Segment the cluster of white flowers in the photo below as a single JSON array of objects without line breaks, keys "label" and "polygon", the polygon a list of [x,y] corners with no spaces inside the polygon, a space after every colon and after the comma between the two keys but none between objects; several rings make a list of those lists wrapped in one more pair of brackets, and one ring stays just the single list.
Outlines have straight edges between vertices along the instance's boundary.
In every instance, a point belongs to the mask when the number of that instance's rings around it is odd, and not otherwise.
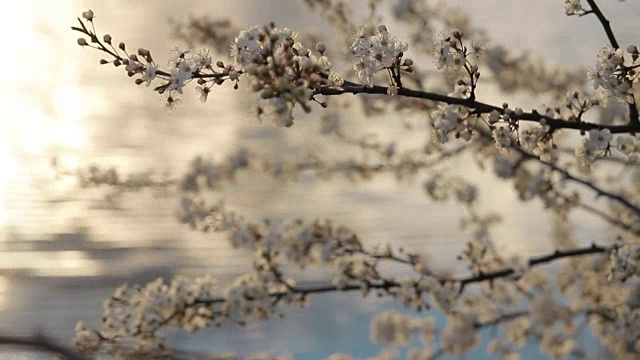
[{"label": "cluster of white flowers", "polygon": [[212,190],[216,190],[220,189],[221,183],[225,180],[229,180],[233,179],[238,171],[249,167],[249,155],[246,149],[241,148],[227,157],[223,160],[217,162],[205,159],[200,156],[191,161],[189,170],[185,174],[181,182],[181,189],[186,192],[194,193],[198,193],[204,188]]},{"label": "cluster of white flowers", "polygon": [[598,156],[606,155],[610,151],[609,147],[613,137],[612,132],[608,129],[593,129],[588,132],[588,138],[583,140],[581,146],[575,149],[575,155],[586,165],[594,162]]},{"label": "cluster of white flowers", "polygon": [[618,136],[616,140],[616,147],[618,151],[626,156],[629,163],[637,162],[640,161],[640,141],[637,137],[627,136]]},{"label": "cluster of white flowers", "polygon": [[[471,133],[469,123],[470,114],[468,108],[464,106],[443,103],[438,105],[437,109],[431,112],[430,117],[430,121],[440,142],[443,144],[448,143],[450,134],[453,134],[455,138],[461,138],[467,141],[471,140]],[[456,85],[454,91],[448,95],[453,96],[462,97],[468,87],[465,85]]]},{"label": "cluster of white flowers", "polygon": [[433,318],[415,318],[400,314],[391,310],[378,314],[372,319],[370,329],[370,337],[373,342],[394,345],[405,345],[410,344],[413,334],[419,334],[421,341],[426,347],[433,343],[435,332],[435,322]]},{"label": "cluster of white flowers", "polygon": [[578,14],[584,11],[580,3],[581,0],[565,0],[564,4],[565,10],[567,15],[571,15]]},{"label": "cluster of white flowers", "polygon": [[249,76],[251,89],[259,93],[261,101],[258,110],[258,116],[269,118],[278,126],[291,126],[293,122],[292,112],[295,105],[299,104],[306,113],[311,110],[309,103],[318,88],[327,86],[336,87],[341,86],[343,81],[337,73],[331,72],[331,64],[329,60],[324,54],[327,46],[319,42],[314,50],[320,55],[317,57],[311,50],[295,40],[297,36],[292,30],[286,28],[282,29],[276,28],[273,24],[265,27],[253,27],[243,30],[234,40],[231,50],[231,55],[240,71]]},{"label": "cluster of white flowers", "polygon": [[447,324],[440,336],[440,338],[443,348],[450,352],[458,354],[462,354],[468,351],[472,348],[476,346],[479,340],[479,335],[472,319],[459,313],[453,313],[447,317]]},{"label": "cluster of white flowers", "polygon": [[500,148],[507,148],[512,145],[512,141],[511,137],[512,131],[509,126],[496,126],[492,131],[492,136],[494,140],[497,147]]},{"label": "cluster of white flowers", "polygon": [[99,343],[107,339],[111,341],[112,351],[117,351],[120,342],[125,347],[132,339],[136,339],[136,347],[145,348],[156,348],[161,346],[162,340],[154,336],[155,331],[162,326],[173,326],[182,327],[186,330],[193,331],[210,325],[216,315],[210,304],[196,302],[206,299],[212,299],[214,291],[217,287],[217,281],[209,276],[194,279],[178,276],[168,283],[159,278],[143,287],[129,287],[125,285],[116,290],[113,296],[105,301],[103,307],[103,326],[100,331],[89,330],[82,322],[77,324],[74,345],[84,350],[95,350]]},{"label": "cluster of white flowers", "polygon": [[[350,47],[354,62],[353,67],[359,79],[367,86],[373,86],[373,75],[385,68],[399,68],[403,54],[408,50],[408,44],[398,39],[389,33],[385,25],[380,25],[375,32],[367,28],[363,28],[359,30],[354,41]],[[409,58],[404,62],[409,67],[412,63]],[[397,88],[390,93],[397,93]]]},{"label": "cluster of white flowers", "polygon": [[525,149],[536,156],[541,160],[548,163],[555,163],[558,159],[558,150],[553,144],[552,138],[549,132],[549,126],[542,124],[537,127],[524,129],[520,131],[519,135],[520,139],[520,145]]},{"label": "cluster of white flowers", "polygon": [[610,261],[609,279],[615,279],[620,281],[624,281],[640,274],[640,245],[624,244],[613,249],[610,253],[609,261]]},{"label": "cluster of white flowers", "polygon": [[506,103],[502,105],[504,111],[501,113],[496,110],[490,111],[487,123],[492,127],[491,134],[495,144],[499,149],[511,147],[514,142],[512,138],[514,132],[513,128],[518,124],[518,116],[522,115],[524,111],[520,107],[513,110],[510,109]]},{"label": "cluster of white flowers", "polygon": [[424,182],[424,188],[427,193],[433,200],[440,201],[447,200],[452,194],[461,204],[471,205],[477,200],[477,187],[458,177],[447,177],[441,174],[437,174]]},{"label": "cluster of white flowers", "polygon": [[[633,83],[638,81],[638,73],[631,67],[623,65],[625,61],[623,51],[621,48],[614,49],[610,44],[600,49],[597,55],[597,60],[594,68],[589,70],[587,74],[589,79],[593,80],[593,85],[594,89],[603,88],[606,96],[616,98],[619,102],[628,103],[634,103],[634,95]],[[627,49],[634,59],[634,64],[638,56],[634,56],[638,51],[637,46],[631,45]]]},{"label": "cluster of white flowers", "polygon": [[453,31],[450,35],[440,40],[435,43],[434,58],[435,63],[438,70],[442,69],[444,67],[454,71],[458,71],[467,64],[467,56],[466,49],[462,44],[462,33],[458,31]]}]

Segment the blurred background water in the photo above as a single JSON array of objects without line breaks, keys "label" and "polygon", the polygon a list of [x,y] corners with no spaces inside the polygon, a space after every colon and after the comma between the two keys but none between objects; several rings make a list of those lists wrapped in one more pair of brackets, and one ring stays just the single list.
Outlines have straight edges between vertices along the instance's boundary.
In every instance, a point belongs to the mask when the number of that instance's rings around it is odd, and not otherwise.
[{"label": "blurred background water", "polygon": [[[57,179],[49,163],[53,156],[69,168],[88,165],[115,166],[124,173],[148,169],[180,176],[194,156],[221,157],[243,146],[268,147],[275,152],[292,153],[307,145],[311,151],[322,147],[322,140],[311,142],[303,136],[313,133],[314,121],[301,121],[290,129],[275,128],[270,124],[260,124],[246,111],[246,103],[232,89],[216,89],[205,105],[190,94],[183,97],[183,105],[175,111],[164,111],[162,97],[146,88],[137,87],[117,68],[97,65],[101,54],[76,46],[77,35],[69,30],[83,10],[94,9],[98,33],[108,32],[131,47],[149,47],[157,59],[165,59],[176,43],[167,20],[186,20],[189,14],[207,13],[216,18],[232,17],[238,24],[262,24],[272,20],[300,31],[323,31],[325,26],[299,2],[281,1],[91,1],[81,0],[55,1],[35,0],[14,3],[2,15],[2,41],[13,46],[2,59],[4,84],[0,98],[3,114],[0,123],[0,334],[27,335],[39,330],[67,342],[78,319],[96,325],[100,319],[102,301],[122,282],[143,283],[161,276],[214,274],[222,284],[247,269],[246,253],[231,250],[221,236],[195,233],[175,221],[176,196],[149,191],[126,195],[114,203],[104,202],[104,192],[80,189],[74,179]],[[241,176],[221,194],[230,207],[257,220],[264,217],[330,218],[357,231],[368,245],[388,244],[431,253],[437,267],[456,269],[455,258],[466,239],[457,226],[462,210],[459,206],[429,203],[419,181],[399,184],[387,176],[356,186],[338,177],[330,183],[306,177],[295,183],[282,183],[254,173]],[[355,294],[333,294],[313,297],[309,309],[289,311],[285,319],[204,331],[194,336],[177,333],[171,341],[182,350],[248,353],[260,351],[296,354],[296,358],[320,358],[339,351],[361,356],[374,355],[379,349],[368,341],[368,325],[374,312],[393,303],[381,300],[364,300]],[[594,18],[565,18],[561,2],[549,0],[516,5],[506,0],[456,1],[451,6],[474,13],[474,23],[485,25],[493,38],[517,50],[544,49],[536,55],[560,66],[590,65],[605,39]],[[505,225],[498,233],[498,247],[512,253],[534,254],[549,250],[547,219],[529,215],[540,212],[541,204],[521,205],[507,183],[499,182],[482,193],[484,203],[506,210]],[[634,1],[602,3],[623,45],[637,40],[637,30],[630,25],[640,14],[640,5]],[[585,217],[572,217],[585,241],[592,241],[603,228]],[[33,357],[23,350],[0,348],[0,358]],[[398,133],[399,122],[374,121],[368,125]],[[514,94],[512,100],[520,105],[536,106],[526,94]],[[496,183],[490,174],[478,172],[473,177],[482,184]],[[484,98],[499,104],[503,99],[487,91]],[[366,8],[367,1],[353,1],[354,7]],[[451,167],[464,165],[465,157]]]}]

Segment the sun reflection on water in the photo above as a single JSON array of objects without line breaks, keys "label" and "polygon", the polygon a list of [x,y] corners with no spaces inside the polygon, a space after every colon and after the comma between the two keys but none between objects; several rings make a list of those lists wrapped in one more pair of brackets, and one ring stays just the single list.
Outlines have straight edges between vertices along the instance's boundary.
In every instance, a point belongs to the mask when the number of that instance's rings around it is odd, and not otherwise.
[{"label": "sun reflection on water", "polygon": [[69,38],[68,27],[59,27],[58,19],[63,18],[73,19],[78,3],[74,1],[65,2],[65,6],[41,0],[17,2],[0,14],[0,40],[11,55],[0,58],[0,65],[4,70],[3,85],[0,89],[0,105],[4,113],[0,123],[0,234],[11,228],[19,229],[27,223],[32,232],[47,231],[43,228],[36,229],[28,223],[27,213],[33,214],[33,209],[22,208],[28,203],[34,204],[43,192],[42,182],[53,178],[48,159],[53,156],[78,161],[78,156],[84,154],[89,144],[87,117],[100,108],[100,97],[89,97],[80,84],[82,68],[75,65],[77,61],[72,58],[61,61],[68,49],[73,47],[73,42],[61,41]]}]

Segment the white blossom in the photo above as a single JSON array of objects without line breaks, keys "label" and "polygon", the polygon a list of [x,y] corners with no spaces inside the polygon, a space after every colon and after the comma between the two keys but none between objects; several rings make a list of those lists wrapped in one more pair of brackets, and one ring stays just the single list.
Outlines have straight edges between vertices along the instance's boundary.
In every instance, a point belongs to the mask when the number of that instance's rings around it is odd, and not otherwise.
[{"label": "white blossom", "polygon": [[174,90],[181,94],[183,93],[183,88],[188,80],[190,79],[191,73],[191,69],[187,63],[183,61],[179,63],[179,64],[176,68],[172,70],[171,74],[171,78],[168,90]]},{"label": "white blossom", "polygon": [[389,310],[375,316],[372,321],[371,326],[371,340],[377,343],[383,343],[399,345],[407,345],[411,340],[411,323],[409,318]]},{"label": "white blossom", "polygon": [[373,86],[373,75],[382,69],[392,67],[395,61],[399,59],[403,53],[408,50],[408,43],[399,40],[388,32],[386,26],[380,25],[376,31],[372,33],[366,28],[361,28],[356,35],[350,49],[354,61],[353,67],[359,79],[367,86]]},{"label": "white blossom", "polygon": [[583,9],[580,3],[580,0],[565,0],[564,4],[565,10],[567,15],[573,15],[578,12],[582,11]]},{"label": "white blossom", "polygon": [[146,83],[147,88],[156,77],[156,73],[158,69],[158,66],[156,65],[149,64],[146,68],[145,72],[142,75],[141,80]]},{"label": "white blossom", "polygon": [[440,336],[442,345],[445,351],[457,354],[465,353],[477,345],[479,338],[477,331],[471,319],[461,314],[453,314],[448,316],[447,317],[447,324]]}]

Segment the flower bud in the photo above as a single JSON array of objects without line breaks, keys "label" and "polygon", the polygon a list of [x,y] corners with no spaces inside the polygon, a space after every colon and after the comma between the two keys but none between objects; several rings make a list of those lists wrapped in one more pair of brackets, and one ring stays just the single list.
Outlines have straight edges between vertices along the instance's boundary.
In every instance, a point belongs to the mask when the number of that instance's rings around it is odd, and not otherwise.
[{"label": "flower bud", "polygon": [[103,37],[103,41],[108,44],[111,44],[112,39],[111,35],[107,34],[106,33]]},{"label": "flower bud", "polygon": [[83,18],[89,21],[92,21],[94,17],[94,12],[92,10],[88,10],[84,12],[83,11],[82,16]]},{"label": "flower bud", "polygon": [[87,42],[86,39],[82,38],[78,38],[77,41],[78,45],[83,46],[89,45],[88,44]]},{"label": "flower bud", "polygon": [[326,45],[324,43],[320,42],[318,43],[317,43],[315,47],[317,52],[318,51],[321,55],[322,54],[326,51]]},{"label": "flower bud", "polygon": [[123,51],[125,51],[126,48],[125,43],[121,42],[119,45],[119,48]]}]

